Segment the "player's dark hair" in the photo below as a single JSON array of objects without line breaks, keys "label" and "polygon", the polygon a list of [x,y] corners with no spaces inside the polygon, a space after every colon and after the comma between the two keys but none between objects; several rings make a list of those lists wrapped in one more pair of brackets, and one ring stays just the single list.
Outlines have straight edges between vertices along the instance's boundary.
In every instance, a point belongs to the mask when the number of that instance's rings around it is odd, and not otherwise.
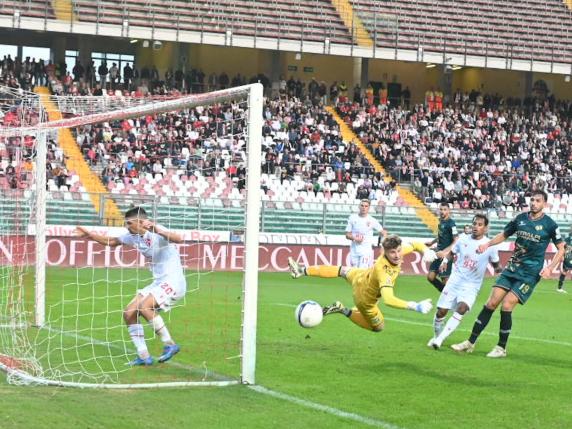
[{"label": "player's dark hair", "polygon": [[147,218],[147,214],[143,207],[139,207],[141,206],[137,206],[129,209],[125,212],[125,219],[134,218]]},{"label": "player's dark hair", "polygon": [[537,195],[541,195],[543,198],[544,202],[547,202],[548,198],[548,196],[546,192],[542,190],[534,190],[531,195],[533,196]]},{"label": "player's dark hair", "polygon": [[489,221],[488,217],[484,214],[480,213],[476,214],[475,214],[473,218],[473,222],[477,219],[482,219],[484,222],[485,226],[488,226],[489,222]]},{"label": "player's dark hair", "polygon": [[444,201],[440,203],[441,208],[442,207],[446,207],[449,208],[450,206],[448,202],[447,202]]},{"label": "player's dark hair", "polygon": [[394,249],[398,247],[402,244],[402,241],[400,237],[396,235],[390,235],[384,239],[382,246],[383,245],[383,250],[390,250]]}]

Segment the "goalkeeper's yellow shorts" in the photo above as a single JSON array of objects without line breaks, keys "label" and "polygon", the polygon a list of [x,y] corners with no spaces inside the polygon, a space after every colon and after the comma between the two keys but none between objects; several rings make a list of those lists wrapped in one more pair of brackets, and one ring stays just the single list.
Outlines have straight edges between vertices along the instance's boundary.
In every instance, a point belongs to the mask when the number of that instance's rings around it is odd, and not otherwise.
[{"label": "goalkeeper's yellow shorts", "polygon": [[353,292],[353,298],[355,307],[364,317],[373,329],[378,328],[384,324],[384,317],[377,304],[378,302],[378,297],[372,296],[370,291],[368,291],[368,278],[365,274],[371,270],[367,269],[353,268],[346,274],[346,281],[352,286]]}]

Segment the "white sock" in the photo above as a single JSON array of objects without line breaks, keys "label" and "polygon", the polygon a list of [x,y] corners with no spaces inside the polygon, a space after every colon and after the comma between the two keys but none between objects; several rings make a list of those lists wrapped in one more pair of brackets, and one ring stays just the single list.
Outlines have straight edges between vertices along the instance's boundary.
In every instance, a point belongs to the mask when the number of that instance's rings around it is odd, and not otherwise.
[{"label": "white sock", "polygon": [[160,338],[163,343],[168,344],[173,344],[173,341],[167,328],[161,316],[157,315],[152,319],[151,319],[150,323],[153,328],[155,332]]},{"label": "white sock", "polygon": [[435,314],[433,322],[434,332],[434,336],[435,338],[438,337],[441,332],[442,331],[445,318],[438,318],[436,314]]},{"label": "white sock", "polygon": [[139,324],[128,325],[128,331],[131,338],[136,348],[138,356],[144,359],[150,356],[147,348],[144,336],[144,330],[143,325],[138,323]]},{"label": "white sock", "polygon": [[463,316],[457,312],[455,312],[448,320],[440,334],[438,335],[437,340],[440,344],[458,327],[462,320]]}]

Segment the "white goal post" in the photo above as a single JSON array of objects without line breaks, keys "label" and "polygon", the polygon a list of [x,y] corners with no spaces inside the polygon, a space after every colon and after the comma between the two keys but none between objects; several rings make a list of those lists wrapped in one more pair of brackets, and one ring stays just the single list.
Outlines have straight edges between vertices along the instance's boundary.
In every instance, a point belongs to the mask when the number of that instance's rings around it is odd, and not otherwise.
[{"label": "white goal post", "polygon": [[[26,216],[21,207],[28,203],[32,206],[29,217],[35,239],[30,238],[30,232],[20,240],[33,243],[35,254],[33,268],[34,284],[33,305],[33,312],[26,309],[25,269],[0,257],[0,368],[6,372],[11,383],[102,388],[152,388],[165,386],[226,385],[241,383],[255,384],[258,276],[261,156],[263,109],[263,85],[257,83],[210,93],[183,96],[171,100],[142,102],[140,98],[133,101],[121,97],[118,102],[107,104],[96,97],[49,97],[54,106],[73,106],[73,112],[69,112],[73,117],[14,127],[0,127],[0,142],[27,136],[35,136],[35,158],[34,183],[28,195],[31,201],[18,200],[15,217]],[[83,372],[84,363],[79,361],[78,370],[70,368],[71,376],[61,368],[67,368],[65,339],[42,339],[42,346],[57,350],[57,354],[43,350],[41,357],[36,350],[42,331],[59,329],[51,321],[50,317],[63,317],[64,305],[73,305],[62,291],[62,303],[46,308],[46,257],[47,214],[46,205],[49,198],[46,182],[47,141],[55,136],[54,131],[107,122],[144,117],[222,103],[236,102],[241,99],[246,105],[244,117],[247,131],[243,134],[246,145],[246,175],[244,207],[244,266],[242,272],[242,285],[240,341],[240,373],[237,379],[221,380],[150,381],[144,377],[123,382],[118,378]],[[117,362],[101,363],[113,347],[127,349],[128,338],[122,343],[112,343],[116,339],[100,341],[92,338],[85,344],[94,348],[102,343],[110,349],[89,355],[87,360],[93,360],[93,367],[110,368],[114,371],[121,372]],[[20,100],[20,105],[32,106],[40,118],[44,115],[45,104],[38,98],[28,94],[25,103]],[[0,234],[0,239],[14,234],[9,225]],[[92,329],[103,329],[97,326],[98,318],[92,315]],[[76,332],[76,344],[82,332],[79,328]],[[79,273],[76,288],[80,290]],[[203,362],[205,374],[210,371]],[[25,260],[31,260],[32,256],[26,255]],[[121,273],[121,286],[125,282]],[[104,110],[92,113],[95,108]],[[53,370],[44,365],[57,367]],[[116,108],[121,105],[130,107]]]}]

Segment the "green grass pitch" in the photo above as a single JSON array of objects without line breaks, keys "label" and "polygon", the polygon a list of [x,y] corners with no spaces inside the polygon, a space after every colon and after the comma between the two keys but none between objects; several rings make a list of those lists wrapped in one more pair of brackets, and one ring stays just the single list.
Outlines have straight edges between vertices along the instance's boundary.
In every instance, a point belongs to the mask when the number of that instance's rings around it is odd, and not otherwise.
[{"label": "green grass pitch", "polygon": [[[439,352],[427,348],[426,344],[432,333],[432,316],[381,307],[386,317],[386,331],[377,334],[360,329],[340,315],[329,316],[317,329],[302,329],[294,321],[293,309],[301,301],[309,298],[326,305],[337,299],[351,304],[351,290],[343,280],[291,279],[285,274],[261,274],[259,290],[257,384],[281,396],[266,395],[245,386],[114,391],[83,389],[14,386],[0,380],[0,428],[123,428],[127,427],[258,428],[338,428],[342,427],[429,428],[570,428],[572,423],[572,295],[556,294],[554,281],[542,281],[528,304],[515,310],[507,359],[491,360],[484,356],[496,343],[499,319],[495,314],[472,355],[457,355],[447,346],[466,338],[477,314],[490,290],[492,279],[487,280],[475,308]],[[118,371],[118,381],[162,381],[175,378],[196,379],[202,377],[199,361],[208,355],[208,369],[218,374],[238,375],[238,360],[231,357],[239,352],[240,275],[231,273],[214,273],[201,278],[202,287],[188,294],[185,306],[174,309],[169,322],[174,337],[182,340],[184,347],[172,364]],[[106,334],[102,320],[108,311],[118,320],[131,294],[101,301],[89,299],[92,294],[113,294],[104,281],[129,272],[82,271],[50,269],[48,273],[48,304],[63,297],[66,301],[63,318],[58,317],[62,331],[73,331],[131,347],[124,327],[119,324]],[[396,287],[396,295],[404,299],[418,300],[430,297],[436,302],[438,295],[423,277],[401,276]],[[72,337],[61,340],[61,360],[74,361],[78,353],[69,347]],[[67,290],[59,285],[76,279],[88,286]],[[112,348],[122,360],[132,356],[129,349]],[[74,322],[69,315],[99,313],[97,317],[85,316]],[[161,345],[153,339],[150,349],[156,355]],[[92,278],[99,279],[96,287],[90,284]]]}]

